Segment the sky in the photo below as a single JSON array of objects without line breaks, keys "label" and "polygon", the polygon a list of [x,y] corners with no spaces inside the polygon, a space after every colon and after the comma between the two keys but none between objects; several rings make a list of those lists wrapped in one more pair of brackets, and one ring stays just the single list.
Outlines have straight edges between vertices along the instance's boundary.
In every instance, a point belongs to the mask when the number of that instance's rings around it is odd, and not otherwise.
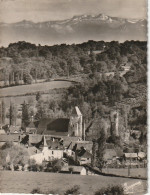
[{"label": "sky", "polygon": [[96,14],[103,13],[110,16],[113,16],[125,18],[133,18],[137,19],[142,18],[146,18],[147,13],[146,12],[147,8],[146,0],[0,0],[0,22],[11,23],[12,23],[24,20],[29,20],[34,22],[38,22],[54,20],[61,20],[70,18],[74,16],[74,15],[89,14]]}]

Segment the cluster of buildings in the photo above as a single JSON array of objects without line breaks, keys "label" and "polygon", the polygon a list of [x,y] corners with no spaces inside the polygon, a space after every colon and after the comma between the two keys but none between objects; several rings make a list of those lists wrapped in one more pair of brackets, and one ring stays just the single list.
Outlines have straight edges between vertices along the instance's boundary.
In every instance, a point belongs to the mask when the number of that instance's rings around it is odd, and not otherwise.
[{"label": "cluster of buildings", "polygon": [[[39,121],[33,122],[32,120],[24,133],[20,128],[9,126],[5,130],[1,128],[0,131],[0,146],[4,145],[7,142],[12,142],[15,144],[19,144],[23,145],[28,151],[30,159],[34,159],[37,164],[41,164],[44,162],[48,162],[57,159],[62,160],[67,163],[67,166],[63,167],[61,171],[69,171],[69,164],[67,159],[72,159],[78,167],[74,166],[74,170],[82,170],[79,172],[85,174],[85,171],[82,166],[85,165],[91,165],[92,160],[93,156],[92,152],[93,148],[93,143],[91,139],[85,140],[86,136],[90,137],[94,133],[90,134],[91,130],[87,132],[87,130],[83,122],[83,117],[78,107],[75,107],[73,112],[69,119],[67,118],[60,118],[54,119],[44,118]],[[106,164],[112,164],[114,161],[120,163],[120,157],[124,156],[124,160],[131,163],[131,160],[136,162],[140,159],[146,158],[144,153],[136,154],[138,153],[132,154],[125,154],[127,153],[121,154],[117,153],[115,149],[113,144],[106,144],[106,148],[105,152],[104,157]],[[113,128],[114,130],[112,133],[119,136],[118,127],[119,120],[118,117],[118,112],[114,111],[111,115]],[[90,129],[94,129],[92,128],[99,122],[97,121],[91,125],[90,124]]]}]

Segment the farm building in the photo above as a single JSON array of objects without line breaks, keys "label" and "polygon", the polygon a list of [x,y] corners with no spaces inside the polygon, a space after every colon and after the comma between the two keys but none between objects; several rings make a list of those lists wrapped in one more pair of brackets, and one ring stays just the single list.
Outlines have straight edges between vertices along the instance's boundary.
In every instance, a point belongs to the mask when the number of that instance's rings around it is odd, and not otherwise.
[{"label": "farm building", "polygon": [[83,166],[66,166],[62,167],[62,168],[60,172],[61,173],[67,173],[76,174],[83,175],[87,175],[87,171],[86,170]]},{"label": "farm building", "polygon": [[124,158],[126,166],[127,165],[131,164],[134,165],[135,164],[136,166],[138,158],[138,157],[137,153],[124,153]]}]

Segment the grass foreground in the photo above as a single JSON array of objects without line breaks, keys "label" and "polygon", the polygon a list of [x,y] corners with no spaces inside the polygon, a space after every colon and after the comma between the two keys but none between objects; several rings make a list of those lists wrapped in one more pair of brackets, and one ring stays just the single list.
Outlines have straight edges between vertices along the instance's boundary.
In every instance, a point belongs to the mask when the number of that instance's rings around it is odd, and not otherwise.
[{"label": "grass foreground", "polygon": [[[95,176],[83,176],[79,175],[63,174],[58,173],[38,172],[23,172],[13,171],[15,172],[7,171],[0,171],[0,176],[1,180],[0,185],[0,192],[3,193],[31,193],[33,189],[40,188],[41,191],[57,191],[57,193],[61,194],[65,192],[68,189],[76,185],[80,186],[80,192],[84,195],[94,195],[95,192],[103,187],[107,187],[109,185],[118,185],[126,183],[130,185],[131,183],[131,185],[140,180],[136,179],[124,178],[117,177],[99,176],[101,175]],[[145,186],[146,182],[147,181],[142,181]]]}]

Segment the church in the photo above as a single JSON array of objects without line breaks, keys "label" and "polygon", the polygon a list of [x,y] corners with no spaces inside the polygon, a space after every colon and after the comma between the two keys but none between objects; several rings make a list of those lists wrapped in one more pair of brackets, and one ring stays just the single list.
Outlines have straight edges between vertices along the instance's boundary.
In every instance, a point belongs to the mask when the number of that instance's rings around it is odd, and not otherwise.
[{"label": "church", "polygon": [[39,121],[37,127],[37,134],[45,135],[60,136],[67,136],[84,137],[83,119],[82,113],[81,112],[77,106],[76,106],[73,111],[70,117],[71,118],[44,118]]}]

